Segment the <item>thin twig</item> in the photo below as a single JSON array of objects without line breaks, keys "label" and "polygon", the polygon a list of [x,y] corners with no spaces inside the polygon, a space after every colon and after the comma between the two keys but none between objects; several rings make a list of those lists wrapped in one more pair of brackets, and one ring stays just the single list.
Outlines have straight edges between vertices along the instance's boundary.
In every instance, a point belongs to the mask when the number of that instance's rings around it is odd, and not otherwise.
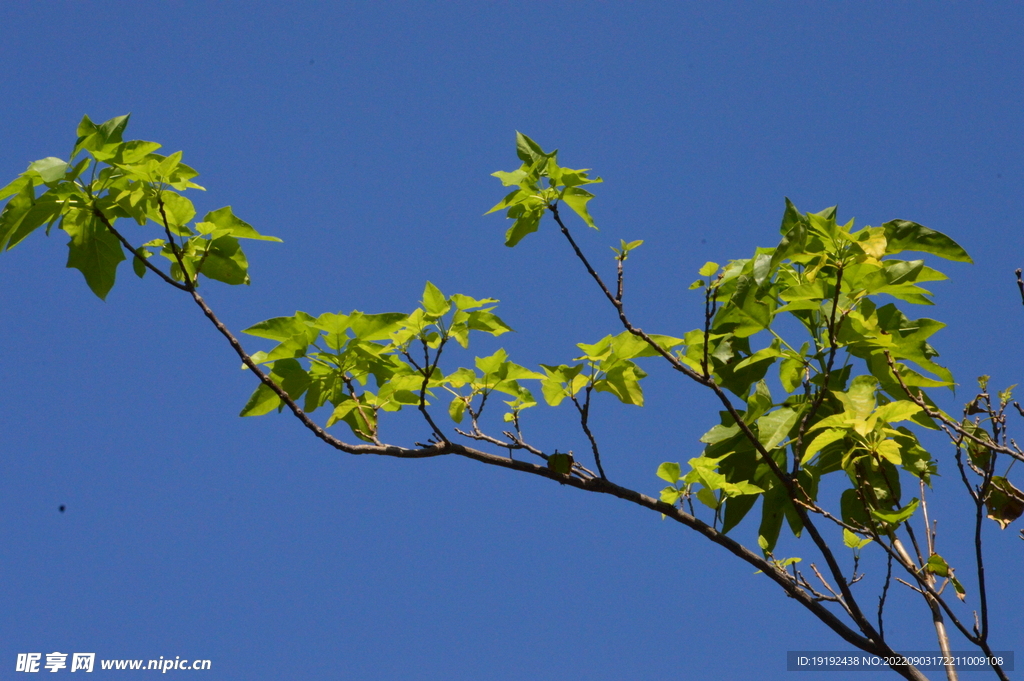
[{"label": "thin twig", "polygon": [[885,581],[883,587],[882,592],[879,598],[878,615],[878,629],[880,635],[884,641],[884,627],[883,616],[886,599],[892,576],[892,565],[893,557],[889,554],[887,562],[887,569]]},{"label": "thin twig", "polygon": [[152,271],[167,283],[174,287],[184,291],[189,291],[188,287],[181,283],[176,281],[168,275],[151,263],[148,258],[142,257],[137,249],[131,245],[123,235],[115,229],[112,223],[103,212],[93,206],[92,213],[101,220],[106,228],[136,257],[143,263],[146,268]]},{"label": "thin twig", "polygon": [[586,398],[582,406],[575,395],[570,396],[580,415],[581,426],[590,443],[591,447],[601,479],[607,479],[601,461],[597,441],[590,428],[588,423],[589,417],[589,411],[591,403],[592,385],[588,385],[586,389]]},{"label": "thin twig", "polygon": [[[829,391],[829,382],[834,362],[838,349],[837,337],[838,333],[836,318],[844,269],[844,265],[841,260],[837,266],[836,280],[828,329],[829,333],[829,353],[826,366],[821,378],[821,385],[813,402],[801,421],[795,440],[793,468],[794,476],[798,470],[804,454],[803,440],[808,426],[812,420]],[[839,320],[840,327],[845,317],[845,313]]]},{"label": "thin twig", "polygon": [[[895,361],[889,351],[884,351],[889,366],[904,392],[912,402],[918,405],[927,416],[940,421],[940,426],[946,426],[965,438],[985,447],[994,452],[1006,454],[1014,458],[1024,462],[1024,455],[1010,447],[1004,446],[990,440],[984,440],[968,432],[964,427],[941,412],[933,409],[925,402],[920,393],[913,393],[904,381],[895,364]],[[957,439],[950,434],[951,439]],[[944,428],[948,434],[948,430]]]}]

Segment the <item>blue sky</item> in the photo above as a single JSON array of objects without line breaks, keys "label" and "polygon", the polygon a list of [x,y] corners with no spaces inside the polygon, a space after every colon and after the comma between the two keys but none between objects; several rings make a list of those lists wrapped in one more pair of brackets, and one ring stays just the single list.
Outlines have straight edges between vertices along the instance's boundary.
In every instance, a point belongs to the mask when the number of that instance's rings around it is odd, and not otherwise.
[{"label": "blue sky", "polygon": [[[0,23],[0,185],[40,157],[67,155],[83,113],[98,121],[132,112],[128,135],[182,150],[208,192],[192,197],[201,213],[224,205],[283,244],[251,245],[251,287],[208,286],[207,299],[234,330],[293,311],[411,311],[428,278],[445,291],[501,299],[498,312],[518,333],[480,342],[476,355],[504,347],[521,365],[566,362],[576,346],[619,331],[615,317],[549,222],[515,249],[503,247],[504,219],[481,215],[505,193],[490,172],[515,167],[514,131],[528,133],[569,167],[590,167],[605,179],[590,207],[601,232],[575,226],[582,246],[610,272],[610,244],[643,238],[626,284],[631,313],[645,329],[677,335],[701,324],[702,300],[686,288],[704,261],[747,257],[755,246],[775,246],[785,195],[806,211],[833,205],[863,225],[908,218],[949,234],[973,254],[975,265],[941,264],[951,281],[934,284],[938,304],[926,314],[951,324],[933,342],[964,387],[947,405],[968,399],[975,375],[990,374],[999,387],[1021,380],[1022,313],[1012,271],[1024,264],[1021,226],[1024,7],[1009,3],[428,3],[150,4],[109,2],[8,6]],[[848,647],[753,570],[697,536],[627,504],[463,460],[401,461],[340,455],[284,416],[237,419],[254,381],[185,297],[123,266],[114,292],[102,303],[65,264],[64,234],[28,239],[0,261],[0,430],[0,668],[8,679],[18,652],[93,651],[101,658],[207,657],[215,679],[555,679],[786,678],[786,650],[844,650]],[[698,436],[717,420],[708,396],[651,365],[643,410],[599,400],[595,415],[610,477],[650,495],[660,489],[656,465],[698,455]],[[996,649],[1021,643],[1021,541],[988,527]],[[969,514],[947,448],[939,448],[940,544],[959,559]],[[888,624],[900,649],[935,649],[925,607],[900,592]],[[539,412],[529,424],[546,448],[586,450],[567,408]],[[402,414],[392,432],[401,443],[425,437],[422,425]]]}]

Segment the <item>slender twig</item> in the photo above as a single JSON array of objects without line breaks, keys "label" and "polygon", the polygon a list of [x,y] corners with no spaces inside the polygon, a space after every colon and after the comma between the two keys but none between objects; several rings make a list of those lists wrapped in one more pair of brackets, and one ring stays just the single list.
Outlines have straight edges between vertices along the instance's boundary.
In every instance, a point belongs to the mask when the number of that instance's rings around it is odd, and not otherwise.
[{"label": "slender twig", "polygon": [[717,308],[717,298],[718,286],[713,286],[709,283],[705,290],[705,312],[702,355],[702,364],[703,376],[705,380],[709,380],[711,376],[709,369],[709,349],[711,324]]},{"label": "slender twig", "polygon": [[896,366],[895,361],[889,351],[884,351],[889,366],[904,392],[912,402],[918,405],[927,416],[940,421],[940,426],[947,426],[946,432],[950,435],[951,439],[956,440],[947,429],[951,429],[968,440],[985,447],[994,452],[1006,454],[1024,463],[1024,454],[1009,447],[1001,445],[991,440],[984,440],[967,431],[962,425],[951,419],[945,414],[930,407],[921,396],[920,392],[914,394],[906,384]]},{"label": "slender twig", "polygon": [[835,601],[842,607],[852,616],[852,613],[845,602],[833,589],[822,575],[815,564],[811,562],[810,566],[820,582],[821,582],[827,591],[833,596]]},{"label": "slender twig", "polygon": [[138,249],[131,245],[123,235],[115,229],[112,223],[103,212],[93,206],[92,213],[103,222],[104,226],[136,257],[143,263],[146,268],[152,271],[167,283],[180,290],[187,291],[189,290],[187,286],[175,280],[151,263],[148,258],[142,257],[139,253]]},{"label": "slender twig", "polygon": [[363,421],[371,431],[364,434],[376,444],[382,444],[378,438],[378,429],[375,416],[373,423],[367,416],[362,401],[357,394],[351,378],[348,374],[343,372],[342,377],[343,381],[348,388],[351,396]]},{"label": "slender twig", "polygon": [[894,580],[900,583],[915,591],[925,597],[925,591],[919,588],[914,586],[901,578],[898,577]]},{"label": "slender twig", "polygon": [[567,229],[560,217],[557,204],[551,204],[549,207],[563,234],[579,259],[606,297],[616,309],[619,317],[625,329],[635,336],[641,338],[676,370],[701,383],[706,383],[702,376],[687,366],[659,344],[640,328],[633,326],[625,314],[622,301],[617,299],[609,290],[598,273],[593,268]]},{"label": "slender twig", "polygon": [[[979,645],[980,641],[965,627],[940,594],[933,589],[922,574],[922,570],[914,563],[899,540],[893,537],[892,546],[889,546],[878,537],[875,542],[891,557],[917,582],[919,587],[914,589],[925,595],[931,595],[944,611],[963,636],[974,645]],[[904,582],[897,577],[897,581]]]},{"label": "slender twig", "polygon": [[617,288],[615,298],[620,304],[623,298],[624,278],[624,258],[620,256],[617,260]]},{"label": "slender twig", "polygon": [[982,503],[978,503],[977,508],[974,539],[981,615],[981,626],[977,636],[983,642],[987,640],[989,631],[987,593],[981,534],[984,511]]},{"label": "slender twig", "polygon": [[162,193],[158,191],[157,198],[158,210],[163,222],[163,226],[172,252],[175,257],[181,271],[184,284],[187,290],[191,292],[196,288],[195,283],[187,272],[183,259],[181,249],[174,239],[169,226],[169,222],[166,215],[165,205],[162,200]]},{"label": "slender twig", "polygon": [[886,576],[881,595],[879,596],[878,615],[878,628],[880,637],[884,640],[884,627],[883,616],[885,604],[892,577],[892,555],[888,555]]},{"label": "slender twig", "polygon": [[433,363],[431,363],[429,356],[428,344],[425,338],[420,339],[423,347],[424,355],[423,381],[421,385],[418,408],[436,436],[443,442],[448,441],[447,437],[434,421],[427,410],[425,398],[430,378],[437,368],[441,354],[447,340],[447,334],[443,334],[436,351]]},{"label": "slender twig", "polygon": [[[828,393],[830,377],[838,349],[837,336],[838,332],[836,316],[841,289],[844,268],[844,264],[841,260],[837,266],[835,289],[832,301],[832,308],[828,324],[829,340],[829,353],[825,370],[821,376],[821,385],[813,402],[801,421],[795,440],[793,470],[794,476],[798,470],[804,454],[804,447],[803,440],[807,429]],[[845,318],[845,314],[839,320],[840,326]]]},{"label": "slender twig", "polygon": [[923,478],[919,478],[920,501],[926,533],[926,542],[929,556],[935,554],[935,534],[930,523],[925,491],[926,486]]},{"label": "slender twig", "polygon": [[977,504],[979,498],[977,494],[966,475],[966,471],[962,459],[962,437],[960,441],[954,441],[955,449],[955,460],[960,473],[961,479],[970,495],[972,499]]},{"label": "slender twig", "polygon": [[587,385],[585,392],[585,399],[582,406],[575,395],[569,396],[579,413],[581,426],[590,443],[591,447],[601,479],[607,479],[601,461],[597,441],[590,428],[588,423],[589,419],[589,411],[591,403],[592,385]]}]

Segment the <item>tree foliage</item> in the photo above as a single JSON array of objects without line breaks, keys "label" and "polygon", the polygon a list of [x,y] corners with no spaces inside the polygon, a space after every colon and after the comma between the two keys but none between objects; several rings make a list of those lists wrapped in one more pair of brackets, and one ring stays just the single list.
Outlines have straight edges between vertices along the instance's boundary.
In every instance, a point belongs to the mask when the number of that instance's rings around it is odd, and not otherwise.
[{"label": "tree foliage", "polygon": [[[914,253],[970,263],[966,250],[944,234],[904,219],[861,228],[838,219],[836,207],[803,213],[787,199],[776,248],[757,248],[748,258],[704,265],[690,288],[704,299],[705,318],[695,329],[655,335],[634,325],[622,301],[626,262],[644,242],[637,240],[613,246],[615,278],[610,287],[576,243],[559,210],[566,205],[588,227],[598,229],[587,207],[594,194],[583,188],[602,180],[558,164],[557,155],[517,132],[518,169],[493,173],[510,192],[488,212],[504,211],[510,222],[504,244],[514,248],[550,216],[618,318],[622,331],[578,344],[579,355],[530,368],[515,363],[503,349],[481,358],[467,354],[477,333],[499,336],[512,330],[495,312],[498,300],[445,293],[429,281],[412,312],[302,312],[260,321],[243,332],[274,344],[250,355],[197,292],[204,279],[234,285],[250,283],[243,240],[268,240],[226,206],[199,219],[186,191],[203,189],[179,152],[161,156],[159,143],[123,139],[127,115],[98,125],[83,117],[70,157],[40,159],[0,191],[0,247],[8,251],[39,228],[63,230],[69,237],[67,266],[80,270],[92,292],[104,299],[114,285],[120,263],[130,258],[139,278],[150,272],[191,297],[259,380],[240,416],[257,416],[287,409],[320,439],[343,452],[414,458],[455,455],[551,479],[581,489],[615,496],[678,521],[755,566],[850,644],[870,653],[893,656],[883,617],[890,579],[885,581],[876,618],[869,617],[851,587],[861,579],[856,562],[862,550],[879,550],[925,603],[943,653],[950,650],[947,622],[969,643],[992,656],[981,534],[986,517],[1004,530],[1024,513],[1024,495],[1008,475],[1024,454],[1007,436],[1007,410],[1023,413],[1008,388],[993,399],[983,376],[977,394],[957,417],[939,407],[934,393],[956,385],[930,340],[945,324],[910,312],[933,303],[926,284],[946,278]],[[701,439],[703,453],[687,462],[664,462],[655,472],[665,485],[656,499],[610,481],[590,421],[593,395],[605,391],[625,405],[644,406],[643,381],[650,371],[667,369],[704,387],[722,411]],[[955,468],[976,511],[974,593],[969,593],[954,568],[937,551],[927,495],[941,462],[918,438],[928,429],[947,435],[955,455],[941,466]],[[550,407],[571,403],[591,447],[589,457],[537,448],[523,434],[522,421],[541,401]],[[417,409],[430,433],[425,443],[386,444],[384,416],[403,409]],[[774,555],[784,530],[825,561],[810,577],[799,568],[802,558]],[[744,547],[729,534],[743,523],[756,525],[757,548]],[[499,408],[506,430],[486,433],[481,415]],[[917,668],[893,662],[893,669],[906,678],[925,678]],[[126,237],[131,222],[148,232],[136,246]],[[854,554],[853,575],[839,567],[839,552]],[[340,428],[361,442],[353,444],[333,434]],[[310,416],[322,408],[327,414],[322,427]],[[963,624],[965,607],[975,610],[973,624]],[[998,678],[1007,678],[998,661],[990,666]],[[965,603],[949,603],[948,590]]]}]

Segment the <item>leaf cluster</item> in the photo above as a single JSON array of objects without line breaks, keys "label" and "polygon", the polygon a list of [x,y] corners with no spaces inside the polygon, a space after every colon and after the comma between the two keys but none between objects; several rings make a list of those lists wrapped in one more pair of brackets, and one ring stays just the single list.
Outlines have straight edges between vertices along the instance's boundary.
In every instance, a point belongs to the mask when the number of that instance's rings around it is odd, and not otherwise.
[{"label": "leaf cluster", "polygon": [[[199,173],[183,162],[181,151],[166,156],[156,153],[161,144],[139,140],[122,140],[130,116],[119,116],[98,125],[85,116],[77,128],[78,135],[68,161],[51,156],[31,163],[26,170],[0,190],[0,199],[11,197],[0,214],[0,250],[9,250],[45,224],[47,236],[54,225],[69,235],[67,267],[79,269],[93,293],[104,300],[115,283],[118,265],[126,259],[125,248],[132,255],[134,272],[141,278],[148,269],[156,269],[146,261],[157,253],[169,261],[169,277],[187,287],[197,287],[200,276],[234,285],[249,283],[248,264],[239,239],[281,241],[261,234],[233,214],[230,206],[207,213],[201,221],[195,222],[196,211],[191,201],[181,193],[189,189],[204,189],[192,181]],[[133,220],[139,227],[155,227],[158,235],[135,248],[115,225],[121,218]]]},{"label": "leaf cluster", "polygon": [[511,247],[517,244],[527,235],[538,230],[540,222],[545,212],[560,202],[569,206],[589,227],[597,229],[586,205],[594,195],[581,187],[590,184],[603,182],[601,178],[589,178],[588,169],[576,170],[562,167],[557,164],[557,150],[545,153],[538,144],[524,134],[517,132],[517,154],[522,163],[519,169],[510,172],[500,171],[493,173],[506,187],[512,186],[516,187],[501,201],[489,210],[487,214],[506,209],[506,217],[514,221],[505,234],[505,245]]}]

